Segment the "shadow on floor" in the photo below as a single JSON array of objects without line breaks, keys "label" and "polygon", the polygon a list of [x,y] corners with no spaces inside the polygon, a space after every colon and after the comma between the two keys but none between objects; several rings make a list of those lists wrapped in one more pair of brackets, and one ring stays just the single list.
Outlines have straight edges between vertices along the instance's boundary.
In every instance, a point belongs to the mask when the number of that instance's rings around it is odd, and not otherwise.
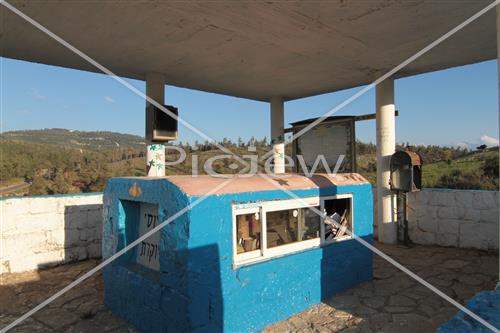
[{"label": "shadow on floor", "polygon": [[[295,316],[267,327],[266,332],[432,332],[444,322],[452,317],[458,311],[454,307],[376,255],[374,259],[374,280],[343,292]],[[378,248],[462,304],[477,292],[494,288],[498,272],[498,255],[475,250],[421,246],[408,249],[394,246],[375,244]],[[102,294],[103,288],[101,273],[96,275],[70,291],[10,332],[134,332],[132,328],[104,307]],[[4,285],[0,286],[0,327],[7,325],[24,313],[96,265],[97,261],[90,260],[82,262],[60,266],[32,273],[15,274],[3,277]]]},{"label": "shadow on floor", "polygon": [[[103,304],[103,292],[102,275],[98,272],[93,276],[65,294],[8,332],[133,332],[126,323],[106,309]],[[0,286],[0,329],[11,323],[25,313],[48,298],[61,289],[98,264],[98,260],[87,260],[82,262],[63,265],[33,272],[5,275],[2,280],[4,284]]]},{"label": "shadow on floor", "polygon": [[[440,325],[455,315],[458,309],[375,254],[374,261],[374,278],[372,282],[364,283],[323,301],[324,302],[286,320],[267,327],[265,332],[302,332],[306,331],[323,332],[434,332]],[[498,258],[497,254],[473,250],[427,246],[417,246],[409,248],[388,245],[376,244],[378,248],[445,293],[462,304],[479,291],[494,289],[497,280],[498,268]]]}]

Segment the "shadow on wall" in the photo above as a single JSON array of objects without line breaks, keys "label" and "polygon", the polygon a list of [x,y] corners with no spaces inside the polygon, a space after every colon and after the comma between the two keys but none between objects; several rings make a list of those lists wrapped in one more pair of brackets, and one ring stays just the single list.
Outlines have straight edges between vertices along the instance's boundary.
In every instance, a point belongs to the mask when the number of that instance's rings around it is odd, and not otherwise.
[{"label": "shadow on wall", "polygon": [[[370,281],[373,277],[372,251],[356,240],[351,239],[341,241],[329,246],[323,246],[321,249],[322,253],[321,266],[321,300],[326,300],[338,293],[366,281]],[[327,197],[332,196],[331,188],[337,186],[329,178],[323,175],[314,175],[310,178],[320,189],[319,197]],[[331,215],[335,211],[341,215],[344,209],[348,210],[347,213],[352,219],[355,210],[354,203],[345,202],[331,207],[325,202],[325,208],[328,215]],[[360,237],[365,241],[370,244],[374,243],[371,232],[368,236]],[[347,227],[356,233],[360,230],[352,230],[353,223]],[[366,209],[371,208],[369,204]],[[363,209],[361,206],[356,209]],[[336,280],[331,278],[336,276]]]},{"label": "shadow on wall", "polygon": [[102,204],[86,204],[84,205],[70,205],[64,206],[64,212],[62,224],[56,230],[52,230],[48,233],[47,246],[46,251],[49,253],[54,250],[58,252],[56,258],[38,264],[38,269],[42,269],[68,263],[89,259],[94,259],[101,258],[102,226]]},{"label": "shadow on wall", "polygon": [[105,292],[105,303],[112,311],[128,321],[140,331],[149,332],[223,332],[223,304],[219,261],[220,255],[217,245],[208,245],[197,248],[167,252],[162,252],[160,258],[161,265],[160,271],[153,271],[135,263],[133,257],[125,258],[128,262],[117,262],[105,268],[104,272]]}]

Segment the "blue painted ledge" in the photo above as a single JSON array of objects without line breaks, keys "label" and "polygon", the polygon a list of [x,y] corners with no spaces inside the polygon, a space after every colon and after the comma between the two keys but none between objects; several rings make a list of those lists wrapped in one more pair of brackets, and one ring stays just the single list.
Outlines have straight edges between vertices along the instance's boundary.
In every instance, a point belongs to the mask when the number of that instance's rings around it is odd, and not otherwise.
[{"label": "blue painted ledge", "polygon": [[[500,330],[500,283],[494,291],[482,291],[477,294],[467,302],[466,307],[486,321]],[[492,331],[471,317],[460,311],[451,319],[443,324],[436,332],[440,333],[488,333]]]}]

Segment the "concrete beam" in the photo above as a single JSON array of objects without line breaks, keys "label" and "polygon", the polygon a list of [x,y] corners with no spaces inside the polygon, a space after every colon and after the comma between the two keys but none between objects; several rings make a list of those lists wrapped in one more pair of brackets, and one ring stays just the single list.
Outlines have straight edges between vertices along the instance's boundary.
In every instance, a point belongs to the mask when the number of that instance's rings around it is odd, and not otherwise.
[{"label": "concrete beam", "polygon": [[378,239],[383,243],[393,244],[397,242],[396,210],[396,205],[395,196],[391,193],[389,184],[390,172],[390,160],[391,156],[395,151],[395,115],[394,92],[394,82],[392,78],[384,81],[376,86],[376,128],[377,154],[377,213]]},{"label": "concrete beam", "polygon": [[[166,83],[164,74],[158,73],[146,73],[146,95],[161,104],[164,104],[165,94],[164,96],[165,85]],[[146,107],[150,103],[146,102]]]}]

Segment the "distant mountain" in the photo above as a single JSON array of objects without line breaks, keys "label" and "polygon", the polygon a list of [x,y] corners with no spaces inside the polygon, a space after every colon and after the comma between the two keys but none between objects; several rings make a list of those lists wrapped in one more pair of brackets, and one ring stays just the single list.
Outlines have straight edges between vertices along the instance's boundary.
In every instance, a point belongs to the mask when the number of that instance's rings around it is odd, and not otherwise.
[{"label": "distant mountain", "polygon": [[146,143],[144,138],[139,136],[106,131],[79,131],[55,128],[50,129],[12,131],[1,133],[0,138],[3,140],[12,140],[37,143],[42,143],[69,146],[67,147],[98,151],[119,148],[139,148],[144,147]]}]

